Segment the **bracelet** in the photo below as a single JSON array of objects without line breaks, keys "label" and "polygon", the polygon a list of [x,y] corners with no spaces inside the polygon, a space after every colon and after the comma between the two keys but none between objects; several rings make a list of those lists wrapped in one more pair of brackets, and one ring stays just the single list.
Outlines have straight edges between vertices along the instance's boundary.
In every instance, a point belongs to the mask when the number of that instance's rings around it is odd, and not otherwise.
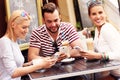
[{"label": "bracelet", "polygon": [[108,62],[109,58],[109,55],[108,54],[104,54],[106,55],[106,59]]},{"label": "bracelet", "polygon": [[108,61],[109,59],[109,58],[108,54],[102,53],[102,60],[104,60]]}]

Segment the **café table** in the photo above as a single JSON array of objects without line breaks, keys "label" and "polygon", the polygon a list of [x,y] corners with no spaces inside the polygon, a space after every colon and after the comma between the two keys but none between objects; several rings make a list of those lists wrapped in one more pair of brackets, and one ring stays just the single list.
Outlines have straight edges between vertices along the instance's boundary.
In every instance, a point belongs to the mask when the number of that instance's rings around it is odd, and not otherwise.
[{"label": "caf\u00e9 table", "polygon": [[[29,74],[30,80],[52,80],[56,79],[69,77],[82,75],[89,74],[93,74],[99,72],[111,70],[118,69],[120,66],[120,61],[115,60],[107,61],[103,61],[101,62],[100,60],[88,61],[84,59],[76,59],[75,61],[67,63],[61,63],[63,62],[57,63],[52,67],[44,70],[43,73],[41,70],[33,72]],[[94,80],[94,76],[93,79],[91,80]]]}]

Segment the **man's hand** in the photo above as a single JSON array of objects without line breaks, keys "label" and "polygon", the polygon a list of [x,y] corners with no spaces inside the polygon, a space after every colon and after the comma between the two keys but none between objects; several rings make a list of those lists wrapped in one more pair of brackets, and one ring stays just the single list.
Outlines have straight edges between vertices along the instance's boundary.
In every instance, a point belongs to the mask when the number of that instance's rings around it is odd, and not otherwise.
[{"label": "man's hand", "polygon": [[67,54],[66,54],[62,52],[58,52],[59,54],[59,56],[57,62],[59,62],[64,59],[67,58]]}]

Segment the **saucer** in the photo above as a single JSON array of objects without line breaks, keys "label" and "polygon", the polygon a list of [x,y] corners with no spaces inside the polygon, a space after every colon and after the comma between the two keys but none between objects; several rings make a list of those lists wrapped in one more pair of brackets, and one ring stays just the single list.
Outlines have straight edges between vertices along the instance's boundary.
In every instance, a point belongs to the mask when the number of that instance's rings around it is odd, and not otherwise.
[{"label": "saucer", "polygon": [[75,60],[75,58],[68,58],[64,59],[60,62],[67,63],[71,62]]}]

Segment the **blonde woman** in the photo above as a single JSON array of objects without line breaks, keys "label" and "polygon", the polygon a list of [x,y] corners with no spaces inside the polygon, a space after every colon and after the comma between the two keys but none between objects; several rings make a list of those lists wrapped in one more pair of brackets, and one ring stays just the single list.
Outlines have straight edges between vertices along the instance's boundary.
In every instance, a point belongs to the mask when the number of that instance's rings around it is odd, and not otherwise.
[{"label": "blonde woman", "polygon": [[[36,59],[34,60],[32,61],[24,64],[24,57],[23,57],[21,52],[19,48],[19,45],[17,43],[17,39],[24,39],[28,31],[30,24],[31,19],[29,14],[26,11],[22,10],[17,10],[13,12],[8,22],[7,30],[5,34],[0,40],[0,47],[1,45],[0,52],[0,80],[21,80],[21,76],[25,75],[29,73],[37,70],[43,68],[48,68],[52,66],[53,64],[54,66],[55,60],[49,57],[42,59]],[[33,61],[36,63],[34,64],[33,65]],[[39,61],[39,65],[38,63]]]}]

